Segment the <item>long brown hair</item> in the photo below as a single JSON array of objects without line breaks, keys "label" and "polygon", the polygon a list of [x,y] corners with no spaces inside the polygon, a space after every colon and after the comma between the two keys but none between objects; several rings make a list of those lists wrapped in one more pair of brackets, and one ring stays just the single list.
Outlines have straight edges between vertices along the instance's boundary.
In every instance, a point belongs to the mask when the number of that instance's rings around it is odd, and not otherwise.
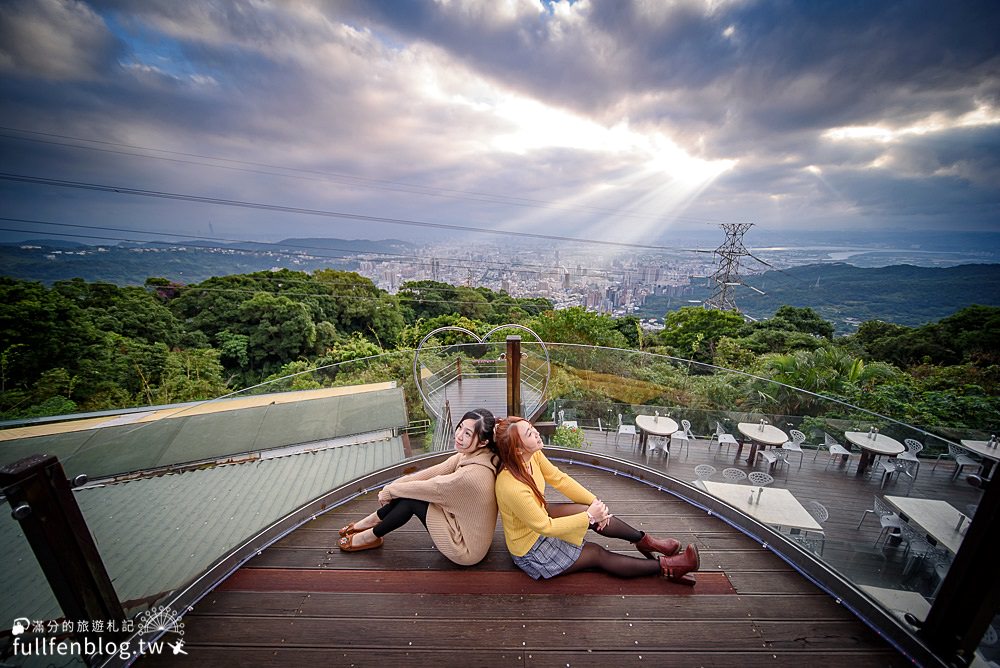
[{"label": "long brown hair", "polygon": [[518,451],[523,445],[519,431],[513,426],[517,423],[525,421],[523,417],[511,416],[497,421],[496,432],[496,440],[502,467],[510,472],[513,477],[529,487],[542,507],[547,508],[545,498],[536,485]]}]

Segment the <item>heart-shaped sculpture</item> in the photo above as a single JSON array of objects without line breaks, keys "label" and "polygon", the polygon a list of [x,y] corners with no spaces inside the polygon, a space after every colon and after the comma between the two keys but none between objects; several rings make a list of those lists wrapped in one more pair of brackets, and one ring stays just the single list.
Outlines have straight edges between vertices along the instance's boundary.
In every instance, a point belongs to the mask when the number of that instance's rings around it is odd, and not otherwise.
[{"label": "heart-shaped sculpture", "polygon": [[[529,405],[526,400],[525,415],[531,415],[540,407],[544,399],[551,372],[551,367],[548,351],[540,337],[530,328],[517,324],[505,324],[493,328],[481,337],[470,330],[459,326],[446,326],[435,329],[422,338],[414,354],[413,366],[414,380],[425,407],[431,414],[440,419],[443,413],[443,406],[440,402],[432,400],[424,390],[425,385],[430,386],[437,384],[430,392],[436,392],[461,376],[461,360],[456,357],[457,374],[453,377],[448,377],[448,367],[427,375],[421,374],[420,353],[425,343],[438,333],[445,331],[454,331],[462,333],[470,339],[470,344],[495,344],[500,342],[490,340],[493,335],[500,331],[508,329],[517,329],[528,333],[537,341],[544,355],[545,365],[540,387],[533,384],[522,375],[522,385],[528,384],[532,391],[524,396],[536,396],[536,400]],[[506,353],[502,353],[496,361],[504,361]],[[477,377],[476,373],[467,373],[465,377]],[[489,374],[495,378],[499,376],[496,374]],[[502,376],[506,379],[506,371]]]}]

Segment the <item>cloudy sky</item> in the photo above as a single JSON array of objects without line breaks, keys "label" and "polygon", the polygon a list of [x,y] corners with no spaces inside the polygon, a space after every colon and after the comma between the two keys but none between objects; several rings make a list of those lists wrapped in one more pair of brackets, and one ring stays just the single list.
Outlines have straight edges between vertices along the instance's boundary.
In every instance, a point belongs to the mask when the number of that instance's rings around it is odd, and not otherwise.
[{"label": "cloudy sky", "polygon": [[1000,231],[1000,2],[962,2],[639,0],[454,0],[368,1],[6,0],[0,4],[0,189],[6,238],[58,233],[92,244],[98,237],[139,239],[150,233],[260,240],[305,237],[436,239],[459,233],[432,226],[451,226],[669,245],[727,222],[751,222],[775,236],[831,231],[902,234],[917,231]]}]

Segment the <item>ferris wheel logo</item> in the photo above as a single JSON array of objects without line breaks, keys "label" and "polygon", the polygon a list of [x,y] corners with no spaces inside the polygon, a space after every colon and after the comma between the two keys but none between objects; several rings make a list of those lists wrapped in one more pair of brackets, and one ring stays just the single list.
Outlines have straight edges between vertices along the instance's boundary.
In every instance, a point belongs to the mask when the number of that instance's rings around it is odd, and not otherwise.
[{"label": "ferris wheel logo", "polygon": [[147,634],[168,632],[177,634],[183,636],[184,632],[184,623],[180,621],[180,615],[176,613],[168,606],[161,606],[151,608],[140,615],[138,631],[141,634]]}]

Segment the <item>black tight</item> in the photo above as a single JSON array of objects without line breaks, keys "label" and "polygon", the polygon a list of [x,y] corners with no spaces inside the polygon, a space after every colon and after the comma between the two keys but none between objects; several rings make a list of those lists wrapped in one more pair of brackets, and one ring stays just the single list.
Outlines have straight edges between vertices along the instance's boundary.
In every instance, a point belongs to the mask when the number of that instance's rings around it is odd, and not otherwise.
[{"label": "black tight", "polygon": [[[575,563],[562,573],[569,573],[591,569],[601,570],[616,576],[626,578],[657,574],[661,572],[659,560],[623,555],[609,551],[594,543],[584,542],[582,553]],[[622,539],[633,543],[642,539],[644,533],[613,516],[603,529],[597,529],[597,525],[593,524],[589,527],[603,536]],[[550,517],[560,517],[587,511],[587,506],[582,504],[563,503],[559,504],[548,504],[547,509]]]},{"label": "black tight", "polygon": [[580,556],[575,563],[562,573],[566,574],[591,569],[601,570],[618,577],[627,578],[652,575],[661,573],[660,563],[658,559],[647,559],[640,557],[635,557],[614,553],[594,543],[585,541]]},{"label": "black tight", "polygon": [[405,498],[395,498],[375,512],[381,521],[373,528],[374,536],[382,537],[406,524],[414,515],[426,526],[426,515],[429,504],[425,501]]}]

